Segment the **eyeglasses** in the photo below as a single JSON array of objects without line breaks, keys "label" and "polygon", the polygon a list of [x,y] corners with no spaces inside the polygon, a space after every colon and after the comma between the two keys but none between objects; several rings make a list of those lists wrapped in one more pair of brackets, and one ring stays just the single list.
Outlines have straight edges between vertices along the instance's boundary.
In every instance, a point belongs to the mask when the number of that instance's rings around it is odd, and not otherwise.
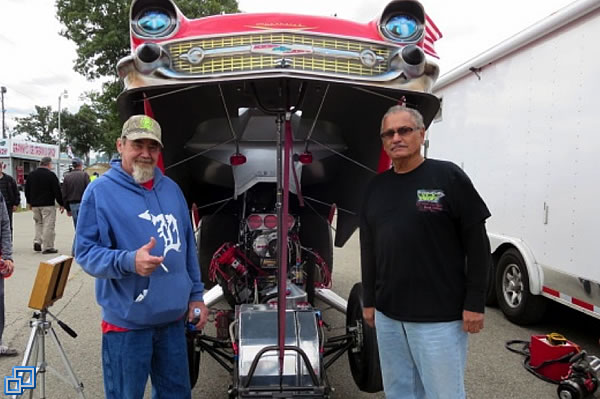
[{"label": "eyeglasses", "polygon": [[137,151],[143,151],[144,148],[147,148],[148,152],[153,153],[159,152],[161,148],[157,143],[153,141],[146,143],[136,140],[132,140],[134,141],[129,141],[131,142],[131,146]]},{"label": "eyeglasses", "polygon": [[397,134],[403,137],[408,135],[415,131],[419,130],[421,129],[417,127],[403,126],[396,129],[390,129],[380,133],[380,137],[385,139],[389,139],[393,138],[395,134]]}]

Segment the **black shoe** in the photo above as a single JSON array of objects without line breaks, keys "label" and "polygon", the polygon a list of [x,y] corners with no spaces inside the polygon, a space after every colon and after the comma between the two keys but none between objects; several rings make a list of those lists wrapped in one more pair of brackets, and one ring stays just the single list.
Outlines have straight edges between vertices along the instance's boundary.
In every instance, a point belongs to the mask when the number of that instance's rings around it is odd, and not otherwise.
[{"label": "black shoe", "polygon": [[41,244],[37,243],[34,243],[33,246],[34,251],[39,252],[43,251],[42,250]]},{"label": "black shoe", "polygon": [[49,248],[42,251],[42,254],[51,254],[58,253],[58,250],[54,248]]}]

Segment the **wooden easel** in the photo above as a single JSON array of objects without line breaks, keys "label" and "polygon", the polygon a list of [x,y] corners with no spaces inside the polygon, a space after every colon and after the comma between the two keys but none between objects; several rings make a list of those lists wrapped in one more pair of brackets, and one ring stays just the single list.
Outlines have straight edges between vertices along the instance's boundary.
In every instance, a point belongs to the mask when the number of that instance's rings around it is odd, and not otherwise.
[{"label": "wooden easel", "polygon": [[[51,370],[61,379],[73,386],[79,397],[85,399],[83,391],[83,385],[77,378],[51,323],[47,318],[49,314],[72,338],[78,336],[75,332],[49,312],[48,308],[63,296],[64,291],[73,258],[63,255],[40,263],[30,298],[29,307],[39,311],[34,313],[30,322],[31,330],[30,337],[23,357],[22,366],[28,366],[32,359],[36,369],[37,380],[34,389],[39,391],[40,398],[46,398],[45,385],[46,370]],[[45,353],[45,338],[48,333],[56,345],[63,361],[68,376],[64,377],[47,364]],[[21,398],[25,393],[18,395],[14,395],[13,398]],[[28,395],[32,398],[33,390],[29,390]],[[29,385],[31,377],[26,381]]]}]

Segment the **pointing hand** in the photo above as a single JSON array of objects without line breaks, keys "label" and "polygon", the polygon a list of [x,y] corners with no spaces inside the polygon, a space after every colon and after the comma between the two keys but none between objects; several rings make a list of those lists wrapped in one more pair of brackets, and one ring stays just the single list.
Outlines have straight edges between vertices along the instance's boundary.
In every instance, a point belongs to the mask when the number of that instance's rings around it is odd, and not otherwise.
[{"label": "pointing hand", "polygon": [[154,237],[151,237],[149,242],[141,247],[136,251],[135,260],[135,269],[136,273],[142,276],[148,276],[163,262],[164,258],[163,256],[154,256],[149,253],[154,247],[156,245],[156,241]]}]

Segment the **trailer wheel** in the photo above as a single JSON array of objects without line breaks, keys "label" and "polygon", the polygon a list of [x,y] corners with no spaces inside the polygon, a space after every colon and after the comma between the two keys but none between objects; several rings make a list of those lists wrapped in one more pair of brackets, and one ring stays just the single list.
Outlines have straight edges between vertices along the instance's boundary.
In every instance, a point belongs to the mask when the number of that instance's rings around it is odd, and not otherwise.
[{"label": "trailer wheel", "polygon": [[375,329],[370,327],[363,319],[363,294],[362,283],[359,282],[354,285],[349,296],[346,317],[346,326],[348,334],[355,328],[362,330],[362,344],[359,342],[357,347],[351,348],[348,352],[349,363],[353,379],[360,390],[365,392],[372,393],[383,391],[383,386],[380,365],[376,333]]},{"label": "trailer wheel", "polygon": [[215,215],[206,215],[202,217],[199,234],[197,239],[198,255],[198,259],[200,264],[201,276],[205,290],[212,288],[216,283],[209,280],[209,267],[213,256],[215,252],[220,246],[226,242],[236,242],[239,225],[237,218],[232,215],[226,214],[217,214]]},{"label": "trailer wheel", "polygon": [[200,367],[201,353],[198,343],[200,336],[197,332],[191,332],[186,329],[185,335],[186,335],[187,346],[188,360],[189,369],[190,385],[193,389],[198,379]]},{"label": "trailer wheel", "polygon": [[529,277],[525,263],[521,255],[518,250],[511,248],[503,253],[498,263],[496,273],[496,288],[498,304],[508,320],[516,324],[523,325],[535,323],[542,319],[547,304],[545,299],[541,296],[531,294],[529,287]]}]

